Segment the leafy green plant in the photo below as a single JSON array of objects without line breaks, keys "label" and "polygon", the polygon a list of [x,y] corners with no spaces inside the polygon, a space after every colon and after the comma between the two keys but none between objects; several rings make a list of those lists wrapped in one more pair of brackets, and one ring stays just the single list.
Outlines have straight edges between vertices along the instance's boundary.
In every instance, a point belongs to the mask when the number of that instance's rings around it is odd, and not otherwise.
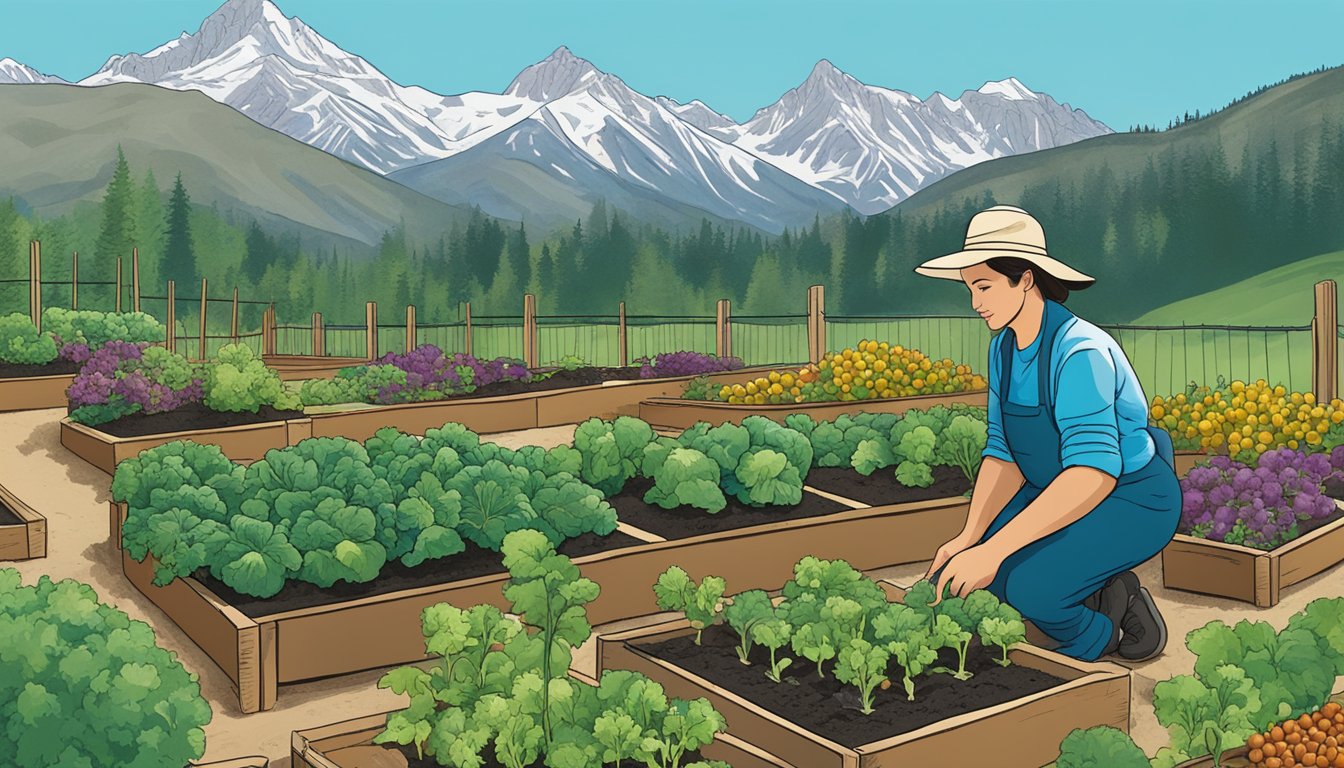
[{"label": "leafy green plant", "polygon": [[700,401],[711,401],[717,399],[717,388],[709,376],[702,375],[690,380],[684,385],[681,399]]},{"label": "leafy green plant", "polygon": [[696,629],[695,644],[700,645],[703,630],[719,622],[724,612],[723,596],[726,586],[723,577],[707,576],[697,585],[686,571],[678,566],[672,566],[661,574],[653,587],[659,609],[667,611],[681,611],[685,614],[692,627]]},{"label": "leafy green plant", "polygon": [[986,646],[998,646],[1002,652],[1001,658],[994,660],[998,664],[1005,667],[1012,664],[1007,655],[1009,647],[1025,640],[1026,628],[1020,614],[1005,604],[1000,606],[998,614],[983,618],[978,625],[978,633],[982,643]]},{"label": "leafy green plant", "polygon": [[773,604],[768,594],[762,590],[757,589],[740,593],[732,597],[730,603],[724,608],[724,620],[740,636],[737,651],[741,663],[750,665],[749,656],[753,642],[752,629],[756,624],[774,617],[775,613]]},{"label": "leafy green plant", "polygon": [[71,310],[52,306],[42,312],[42,324],[45,331],[60,340],[63,344],[82,343],[94,350],[111,341],[120,341],[130,343],[159,343],[165,340],[166,328],[150,315],[142,312],[121,313],[86,310]]},{"label": "leafy green plant", "polygon": [[825,560],[807,555],[795,564],[794,577],[783,586],[782,595],[787,599],[781,607],[788,621],[796,628],[822,621],[822,609],[831,597],[844,597],[860,605],[866,614],[888,604],[886,595],[878,585],[843,560]]},{"label": "leafy green plant", "polygon": [[59,351],[50,333],[40,333],[27,316],[19,313],[0,316],[0,363],[39,365],[48,363],[56,359]]},{"label": "leafy green plant", "polygon": [[891,604],[873,617],[875,639],[886,644],[886,648],[903,668],[903,686],[909,701],[915,701],[915,678],[922,674],[929,666],[936,662],[938,646],[933,641],[925,617],[910,607],[900,604]]},{"label": "leafy green plant", "polygon": [[927,487],[933,484],[933,466],[953,466],[959,468],[972,482],[978,470],[981,456],[987,437],[987,417],[985,409],[960,405],[950,407],[936,406],[925,411],[913,410],[905,412],[886,430],[887,422],[875,423],[872,432],[859,441],[852,453],[851,464],[855,470],[866,476],[879,469],[895,466],[896,480],[909,487]]},{"label": "leafy green plant", "polygon": [[258,412],[262,405],[271,406],[281,410],[296,410],[302,407],[298,397],[290,392],[275,371],[267,367],[249,346],[231,344],[220,349],[215,360],[206,367],[206,376],[203,385],[205,405],[216,412]]},{"label": "leafy green plant", "polygon": [[1056,768],[1149,768],[1150,762],[1143,752],[1133,741],[1129,734],[1109,726],[1100,726],[1087,729],[1076,729],[1070,732],[1061,743],[1059,756],[1055,762]]},{"label": "leafy green plant", "polygon": [[719,484],[725,494],[734,496],[743,503],[755,506],[797,503],[801,498],[803,481],[812,465],[813,456],[812,447],[806,436],[801,433],[760,416],[745,418],[741,426],[725,423],[713,428],[701,421],[685,431],[676,439],[684,446],[701,452],[719,465]]},{"label": "leafy green plant", "polygon": [[0,569],[0,645],[7,649],[0,657],[0,712],[0,764],[15,766],[84,766],[91,768],[153,768],[184,765],[205,753],[205,727],[214,715],[201,693],[197,675],[187,672],[175,655],[158,645],[151,627],[100,601],[92,587],[73,580],[54,581],[43,575],[31,586],[24,586],[17,569]]},{"label": "leafy green plant", "polygon": [[667,452],[653,473],[654,485],[644,496],[644,501],[669,509],[685,506],[701,509],[712,515],[727,507],[727,501],[719,485],[719,466],[702,453],[693,449],[677,447]]},{"label": "leafy green plant", "polygon": [[969,481],[974,482],[981,463],[982,453],[987,442],[987,422],[962,414],[954,417],[938,437],[936,455],[940,464],[957,467]]},{"label": "leafy green plant", "polygon": [[1160,724],[1167,726],[1172,736],[1172,759],[1187,759],[1204,754],[1212,755],[1215,767],[1219,765],[1222,753],[1228,747],[1247,738],[1258,730],[1251,717],[1263,706],[1255,683],[1242,668],[1226,663],[1197,676],[1181,675],[1156,684],[1153,696],[1154,710]]},{"label": "leafy green plant", "polygon": [[815,465],[821,467],[846,467],[856,466],[856,453],[864,442],[878,441],[891,430],[899,419],[899,415],[862,413],[856,415],[842,414],[833,421],[817,423],[807,434],[810,439],[815,455]]},{"label": "leafy green plant", "polygon": [[835,668],[835,676],[840,682],[855,686],[859,691],[862,703],[861,711],[867,716],[876,710],[873,705],[874,691],[886,678],[886,670],[890,657],[890,652],[883,645],[875,645],[861,638],[855,638],[846,646],[839,650]]},{"label": "leafy green plant", "polygon": [[640,473],[645,447],[654,440],[653,430],[648,424],[634,417],[621,416],[612,421],[592,418],[579,425],[575,430],[574,446],[582,458],[580,477],[584,482],[598,489],[606,498],[619,493],[629,479]]},{"label": "leafy green plant", "polygon": [[750,630],[753,641],[769,649],[770,653],[770,667],[766,674],[768,678],[777,683],[781,682],[781,674],[792,663],[792,659],[785,657],[777,657],[777,651],[789,643],[792,628],[790,624],[776,614],[754,624]]}]

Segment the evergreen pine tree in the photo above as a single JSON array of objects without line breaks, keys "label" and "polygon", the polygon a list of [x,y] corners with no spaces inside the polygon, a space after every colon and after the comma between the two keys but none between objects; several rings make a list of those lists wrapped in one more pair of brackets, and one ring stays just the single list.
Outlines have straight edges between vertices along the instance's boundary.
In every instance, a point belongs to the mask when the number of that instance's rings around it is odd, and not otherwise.
[{"label": "evergreen pine tree", "polygon": [[175,280],[179,292],[189,290],[188,286],[198,279],[196,260],[190,229],[190,200],[179,173],[176,178],[169,202],[165,226],[166,238],[160,275],[166,280]]},{"label": "evergreen pine tree", "polygon": [[128,165],[122,149],[118,146],[115,170],[105,193],[101,208],[101,223],[94,251],[96,266],[95,274],[109,278],[113,275],[117,257],[129,259],[135,236],[135,192]]}]

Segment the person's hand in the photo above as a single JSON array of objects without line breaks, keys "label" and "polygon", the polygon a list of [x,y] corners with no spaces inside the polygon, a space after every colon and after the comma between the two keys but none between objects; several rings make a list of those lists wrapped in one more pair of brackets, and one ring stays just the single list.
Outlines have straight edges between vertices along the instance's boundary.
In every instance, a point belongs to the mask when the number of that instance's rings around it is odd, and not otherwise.
[{"label": "person's hand", "polygon": [[924,580],[930,580],[939,569],[956,555],[976,544],[979,537],[972,537],[964,531],[942,545],[937,551],[929,568],[924,576]]},{"label": "person's hand", "polygon": [[946,588],[950,586],[951,594],[958,597],[964,597],[975,590],[985,588],[993,582],[1004,559],[992,545],[982,544],[964,550],[951,558],[942,572],[935,587],[935,600],[931,605],[937,605],[941,600]]}]

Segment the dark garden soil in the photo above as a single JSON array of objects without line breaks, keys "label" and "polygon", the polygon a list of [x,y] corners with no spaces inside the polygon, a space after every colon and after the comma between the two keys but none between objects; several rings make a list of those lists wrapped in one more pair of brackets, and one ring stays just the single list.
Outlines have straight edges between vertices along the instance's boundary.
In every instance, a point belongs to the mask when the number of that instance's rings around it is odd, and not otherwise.
[{"label": "dark garden soil", "polygon": [[1323,487],[1325,495],[1338,500],[1344,500],[1344,480],[1331,478],[1325,483]]},{"label": "dark garden soil", "polygon": [[971,490],[971,484],[959,468],[943,466],[932,467],[934,483],[926,488],[904,486],[895,479],[895,467],[877,470],[867,477],[850,468],[812,468],[806,477],[805,484],[826,492],[874,506],[912,502],[962,496]]},{"label": "dark garden soil", "polygon": [[278,410],[269,406],[262,406],[257,413],[245,412],[219,412],[211,410],[201,403],[193,403],[174,410],[155,414],[132,414],[95,426],[98,431],[118,437],[133,437],[190,430],[211,429],[294,419],[305,417],[302,411]]},{"label": "dark garden soil", "polygon": [[[192,575],[221,598],[252,619],[286,611],[335,604],[340,602],[505,572],[502,562],[503,555],[467,542],[465,551],[439,560],[432,560],[412,568],[397,562],[386,564],[375,581],[356,584],[340,581],[325,589],[304,581],[289,581],[277,595],[264,599],[240,594],[214,578],[203,568]],[[558,548],[558,552],[571,558],[642,544],[640,540],[618,531],[605,536],[588,533],[566,541]]]},{"label": "dark garden soil", "polygon": [[5,504],[3,500],[0,500],[0,526],[19,525],[24,524],[24,520],[15,513]]},{"label": "dark garden soil", "polygon": [[654,485],[652,479],[637,477],[630,480],[620,494],[608,499],[622,522],[670,540],[685,538],[702,534],[739,529],[758,525],[825,515],[848,509],[840,503],[804,491],[802,502],[796,506],[778,505],[762,507],[751,507],[729,496],[727,507],[714,515],[698,508],[684,507],[668,510],[643,501],[644,494]]},{"label": "dark garden soil", "polygon": [[[928,672],[915,678],[916,701],[908,702],[900,677],[894,677],[889,690],[874,690],[874,713],[865,716],[859,709],[858,688],[840,684],[834,677],[834,660],[824,665],[825,678],[819,678],[814,664],[782,647],[777,654],[795,659],[777,684],[767,678],[769,650],[756,644],[749,655],[752,665],[741,665],[735,650],[738,640],[734,631],[721,624],[704,630],[701,647],[694,644],[694,633],[655,643],[636,643],[638,648],[739,695],[817,735],[851,748],[890,738],[954,716],[1004,703],[1060,685],[1064,680],[1041,671],[1014,664],[1004,668],[993,662],[1002,651],[980,647],[978,639],[972,641],[965,668],[975,675],[964,682],[945,674]],[[950,648],[941,650],[938,663],[956,669],[956,655]],[[888,671],[899,676],[900,666],[893,661]]]},{"label": "dark garden soil", "polygon": [[[433,758],[418,759],[414,746],[393,745],[383,749],[398,752],[405,760],[406,768],[439,768],[440,764]],[[493,742],[482,751],[483,761],[480,768],[505,768],[504,764],[495,759]],[[619,762],[619,768],[648,768],[644,762],[626,759]],[[385,763],[366,763],[362,761],[357,765],[348,765],[342,760],[340,768],[377,768]],[[684,756],[681,764],[686,765],[702,759],[698,752],[689,752]],[[545,764],[544,760],[538,760],[527,768],[544,768]],[[615,763],[602,763],[601,768],[617,768]],[[400,762],[386,764],[399,766]]]},{"label": "dark garden soil", "polygon": [[0,379],[26,378],[57,375],[74,374],[78,373],[81,365],[70,361],[57,360],[49,363],[39,365],[6,363],[0,361]]}]

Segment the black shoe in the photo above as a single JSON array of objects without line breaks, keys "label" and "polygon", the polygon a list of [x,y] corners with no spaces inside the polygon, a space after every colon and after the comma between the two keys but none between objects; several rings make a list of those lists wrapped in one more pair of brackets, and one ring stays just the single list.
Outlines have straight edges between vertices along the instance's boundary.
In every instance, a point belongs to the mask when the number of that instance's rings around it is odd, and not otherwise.
[{"label": "black shoe", "polygon": [[1129,612],[1138,588],[1138,578],[1131,572],[1127,571],[1113,576],[1097,591],[1084,600],[1084,606],[1107,616],[1111,621],[1113,629],[1111,637],[1102,655],[1114,654],[1120,646],[1124,616]]},{"label": "black shoe", "polygon": [[1164,650],[1167,640],[1167,627],[1148,589],[1140,587],[1128,611],[1123,618],[1121,623],[1122,635],[1117,651],[1120,657],[1130,661],[1146,661],[1158,655]]}]

